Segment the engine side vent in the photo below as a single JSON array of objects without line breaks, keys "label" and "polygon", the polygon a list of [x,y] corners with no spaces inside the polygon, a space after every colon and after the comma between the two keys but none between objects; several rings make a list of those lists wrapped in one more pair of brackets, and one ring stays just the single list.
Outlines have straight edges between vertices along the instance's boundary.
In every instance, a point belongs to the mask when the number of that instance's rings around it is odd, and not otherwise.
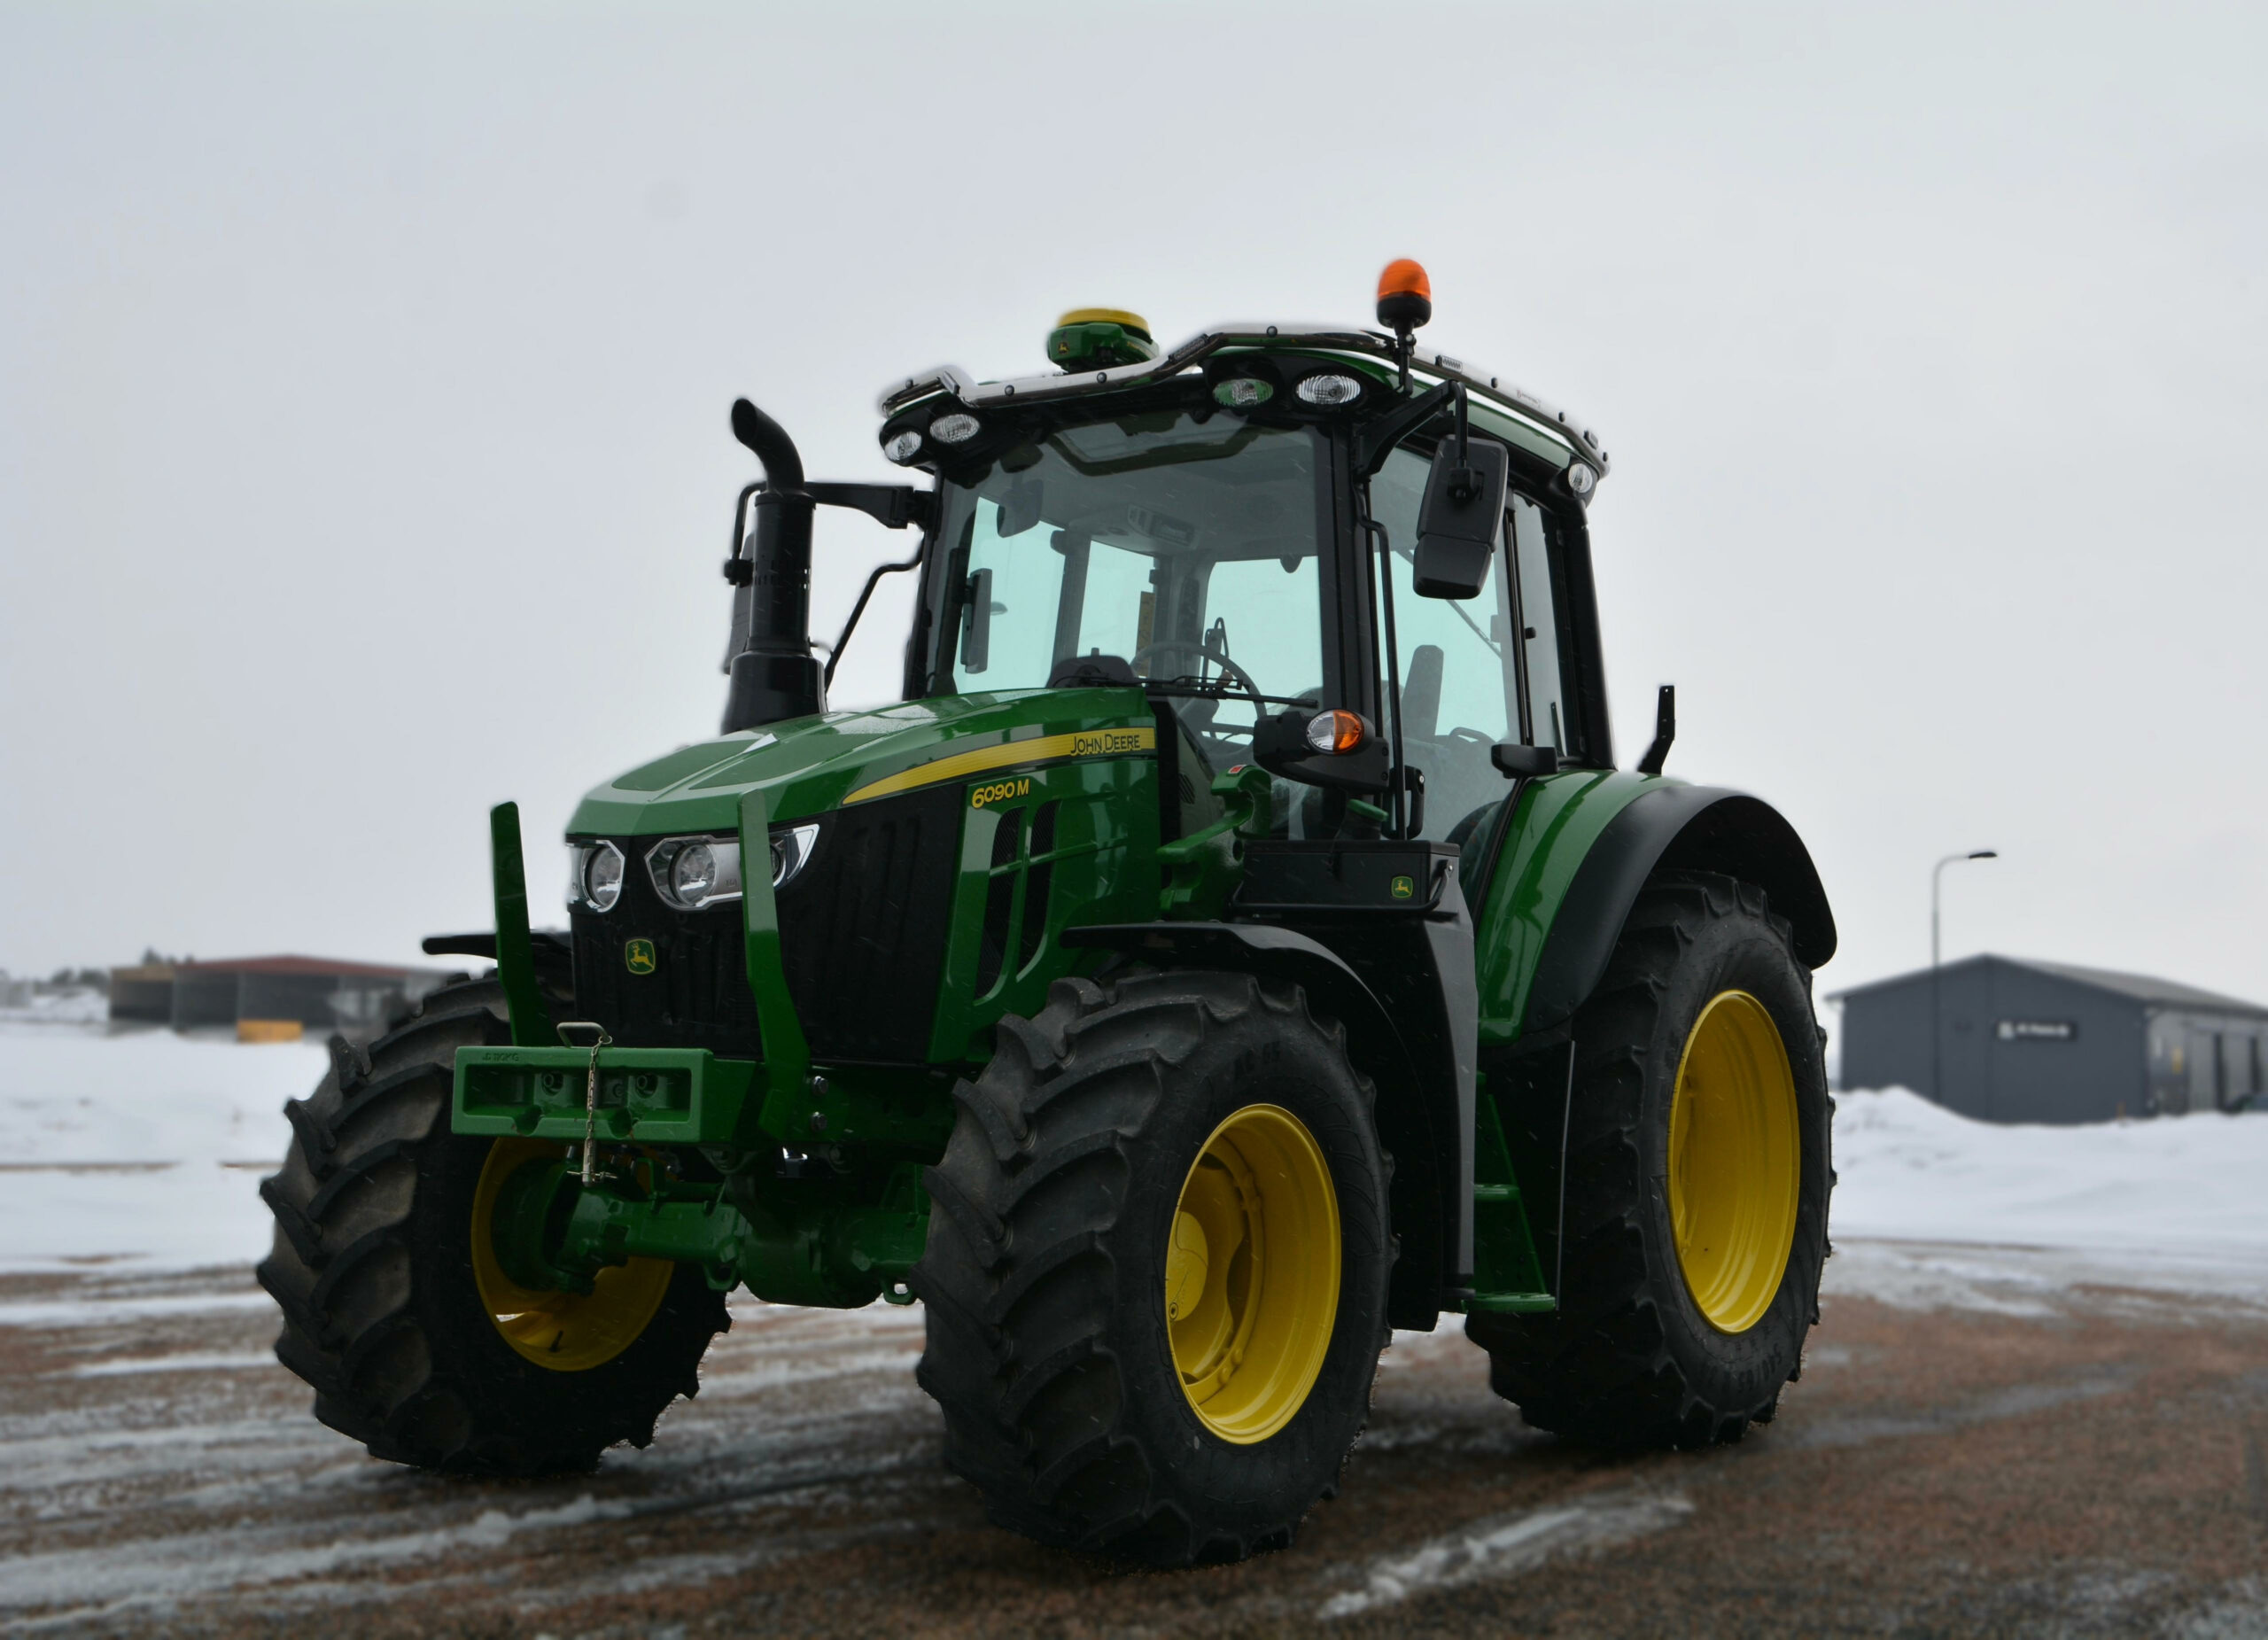
[{"label": "engine side vent", "polygon": [[1050,903],[1057,813],[1060,800],[1051,800],[1038,806],[1032,820],[1029,853],[1030,860],[1025,887],[1016,968],[1020,972],[1037,956],[1045,936]]},{"label": "engine side vent", "polygon": [[1026,812],[1021,808],[999,813],[991,851],[991,871],[982,930],[975,991],[979,998],[990,993],[998,980],[1007,956],[1021,845]]}]

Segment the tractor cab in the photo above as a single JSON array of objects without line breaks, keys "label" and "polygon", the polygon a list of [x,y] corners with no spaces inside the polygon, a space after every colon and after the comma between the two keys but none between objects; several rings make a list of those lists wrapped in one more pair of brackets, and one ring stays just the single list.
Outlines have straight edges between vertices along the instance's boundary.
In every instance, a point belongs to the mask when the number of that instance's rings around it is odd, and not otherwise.
[{"label": "tractor cab", "polygon": [[[888,459],[935,478],[901,509],[925,519],[921,580],[902,689],[907,701],[1059,688],[1137,687],[1159,710],[1166,838],[1192,834],[1218,818],[1215,778],[1256,763],[1275,776],[1264,833],[1277,839],[1381,836],[1469,843],[1508,792],[1497,747],[1525,746],[1533,769],[1612,766],[1583,513],[1607,461],[1572,417],[1445,354],[1419,355],[1410,335],[1413,263],[1380,301],[1399,331],[1348,331],[1282,324],[1222,326],[1161,357],[1139,316],[1106,308],[1068,313],[1047,340],[1055,376],[983,384],[947,369],[886,394],[880,440]],[[1428,491],[1447,493],[1460,474],[1495,481],[1471,499],[1462,577],[1425,572]],[[736,694],[727,730],[771,720]],[[761,550],[762,508],[734,562],[747,566]]]}]

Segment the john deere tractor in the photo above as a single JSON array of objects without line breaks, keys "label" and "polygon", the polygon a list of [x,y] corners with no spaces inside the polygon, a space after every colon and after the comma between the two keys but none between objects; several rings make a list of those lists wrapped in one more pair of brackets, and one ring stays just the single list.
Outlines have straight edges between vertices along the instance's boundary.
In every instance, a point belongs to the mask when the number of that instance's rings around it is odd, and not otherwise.
[{"label": "john deere tractor", "polygon": [[[1377,328],[1226,324],[1161,353],[1134,314],[1075,311],[1047,338],[1048,374],[988,382],[944,368],[883,395],[878,447],[912,483],[811,483],[787,432],[744,400],[731,425],[762,468],[734,509],[728,696],[720,732],[596,786],[571,817],[568,928],[532,930],[517,810],[493,812],[494,930],[427,941],[493,968],[443,990],[366,1051],[339,1043],[266,1196],[277,1230],[260,1277],[284,1312],[278,1356],[314,1387],[315,1416],[385,1458],[452,1473],[518,1475],[588,1469],[616,1442],[647,1444],[743,1287],[771,1304],[924,1306],[920,1382],[942,1408],[946,1462],[983,1493],[992,1520],[1043,1542],[1169,1566],[1279,1547],[1341,1477],[1391,1333],[1457,1317],[1527,1422],[1583,1442],[1673,1448],[1731,1441],[1773,1416],[1815,1315],[1830,1185],[1829,1101],[1809,979],[1837,943],[1822,885],[1790,823],[1757,797],[1665,779],[1673,700],[1635,770],[1618,769],[1611,742],[1587,517],[1610,463],[1587,424],[1480,368],[1416,343],[1432,306],[1423,269],[1397,262],[1380,284]],[[876,570],[831,648],[807,629],[814,518],[850,508],[920,538],[905,562]],[[836,711],[827,690],[881,576],[917,580],[898,703]]]}]

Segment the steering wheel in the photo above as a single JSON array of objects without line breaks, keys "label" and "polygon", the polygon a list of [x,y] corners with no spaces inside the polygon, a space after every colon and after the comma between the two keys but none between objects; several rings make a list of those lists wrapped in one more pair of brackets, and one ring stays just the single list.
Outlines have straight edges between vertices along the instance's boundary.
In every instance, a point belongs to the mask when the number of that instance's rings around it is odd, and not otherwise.
[{"label": "steering wheel", "polygon": [[[1178,714],[1187,728],[1211,745],[1199,748],[1208,762],[1216,758],[1235,758],[1247,755],[1235,742],[1251,739],[1252,731],[1242,727],[1216,726],[1211,719],[1227,692],[1225,687],[1202,686],[1207,704],[1200,710]],[[1222,669],[1221,686],[1235,681],[1252,701],[1255,727],[1269,715],[1265,700],[1250,674],[1223,653],[1198,641],[1164,641],[1140,647],[1130,659],[1130,665],[1138,665],[1146,658],[1165,649],[1197,654]]]},{"label": "steering wheel", "polygon": [[1230,658],[1227,654],[1198,641],[1167,640],[1142,646],[1129,658],[1130,666],[1138,670],[1146,658],[1163,650],[1174,650],[1196,654],[1221,668],[1224,681],[1234,680],[1251,699],[1255,710],[1255,720],[1267,716],[1266,703],[1255,682],[1247,672]]}]

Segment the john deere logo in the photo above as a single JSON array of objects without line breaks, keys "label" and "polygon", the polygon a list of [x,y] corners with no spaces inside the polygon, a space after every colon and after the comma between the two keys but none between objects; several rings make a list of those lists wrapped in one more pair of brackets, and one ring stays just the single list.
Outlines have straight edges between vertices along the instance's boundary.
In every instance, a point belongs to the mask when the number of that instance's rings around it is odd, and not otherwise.
[{"label": "john deere logo", "polygon": [[625,942],[624,948],[624,960],[628,971],[636,975],[652,974],[656,967],[656,952],[652,941],[643,938],[633,938]]},{"label": "john deere logo", "polygon": [[1406,900],[1414,896],[1414,881],[1410,875],[1395,875],[1390,882],[1390,894],[1395,900]]}]

